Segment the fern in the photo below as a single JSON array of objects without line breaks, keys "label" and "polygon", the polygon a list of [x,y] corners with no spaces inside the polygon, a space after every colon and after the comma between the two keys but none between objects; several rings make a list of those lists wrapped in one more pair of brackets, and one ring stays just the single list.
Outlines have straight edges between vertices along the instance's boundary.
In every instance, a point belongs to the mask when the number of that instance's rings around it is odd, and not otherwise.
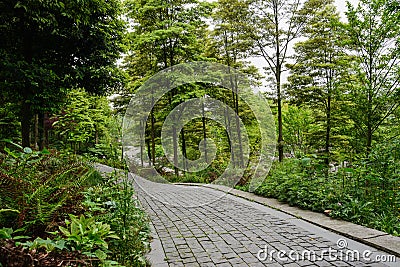
[{"label": "fern", "polygon": [[93,168],[82,162],[54,155],[40,154],[40,152],[35,152],[27,151],[30,153],[14,152],[9,150],[8,156],[0,157],[0,209],[12,209],[20,212],[6,218],[0,218],[0,226],[11,226],[6,224],[17,224],[18,227],[23,227],[28,230],[35,225],[35,227],[44,227],[54,220],[63,220],[63,211],[68,203],[70,205],[82,197],[81,193],[84,187],[91,185],[97,181],[99,176]]}]

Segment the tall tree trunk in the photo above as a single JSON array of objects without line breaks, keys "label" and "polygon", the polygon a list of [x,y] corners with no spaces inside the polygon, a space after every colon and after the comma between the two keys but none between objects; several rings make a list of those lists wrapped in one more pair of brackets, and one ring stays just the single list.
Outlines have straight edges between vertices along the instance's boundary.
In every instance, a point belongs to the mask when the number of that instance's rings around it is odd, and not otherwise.
[{"label": "tall tree trunk", "polygon": [[[24,91],[21,110],[21,124],[22,146],[25,147],[30,147],[30,125],[32,116],[31,107],[31,102],[30,102],[32,95],[32,90],[29,80],[24,87]],[[32,51],[32,41],[33,39],[32,32],[28,31],[26,26],[24,22],[24,14],[22,14],[22,27],[24,28],[23,39],[23,54],[24,58],[28,65],[32,63],[33,52]]]},{"label": "tall tree trunk", "polygon": [[204,102],[202,102],[202,127],[203,133],[204,145],[205,161],[208,162],[207,145],[206,136],[207,138],[206,129],[206,124],[205,111]]},{"label": "tall tree trunk", "polygon": [[39,148],[39,115],[36,113],[34,116],[34,147],[37,151]]},{"label": "tall tree trunk", "polygon": [[95,144],[98,144],[99,142],[99,138],[97,125],[95,125]]},{"label": "tall tree trunk", "polygon": [[331,122],[331,97],[332,96],[328,95],[327,104],[327,109],[326,120],[327,118],[326,124],[327,122],[326,129],[326,133],[325,148],[325,152],[326,156],[325,160],[325,164],[328,166],[330,162],[330,149],[329,151],[330,144],[330,140]]},{"label": "tall tree trunk", "polygon": [[21,119],[20,117],[21,123],[22,145],[24,147],[30,147],[30,131],[31,111],[31,106],[29,102],[25,100],[25,101],[22,102],[21,111]]},{"label": "tall tree trunk", "polygon": [[276,48],[275,46],[276,58],[276,67],[275,71],[276,81],[277,99],[278,111],[278,153],[279,161],[282,162],[283,160],[283,149],[282,116],[282,110],[281,87],[281,81],[282,67],[280,46],[280,39],[279,24],[280,24],[278,16],[279,12],[278,7],[278,3],[274,1],[273,5],[274,11],[275,33],[275,42]]},{"label": "tall tree trunk", "polygon": [[[374,55],[372,47],[372,43],[370,43],[369,48],[369,61],[368,70],[369,68],[368,75],[368,97],[367,124],[367,136],[366,149],[367,155],[369,155],[371,151],[372,143],[372,137],[373,133],[372,128],[372,124],[373,102],[373,73]],[[372,30],[371,28],[372,26],[370,21],[369,28],[370,26],[369,33],[371,34]]]},{"label": "tall tree trunk", "polygon": [[49,128],[48,126],[49,116],[48,112],[44,112],[44,116],[43,121],[44,121],[43,128],[43,146],[44,148],[48,147],[49,141]]},{"label": "tall tree trunk", "polygon": [[[143,156],[144,147],[142,142],[140,141],[140,158],[141,165],[143,168],[144,164]],[[140,140],[142,140],[143,140],[144,137],[142,131],[140,131]],[[143,129],[143,120],[140,120],[140,129]],[[123,148],[125,146],[122,146],[122,150]],[[123,159],[123,156],[122,157]]]},{"label": "tall tree trunk", "polygon": [[182,145],[183,161],[183,165],[184,169],[187,169],[187,154],[186,147],[185,132],[184,128],[182,128],[182,132],[181,136],[182,140]]},{"label": "tall tree trunk", "polygon": [[282,162],[283,160],[284,155],[283,154],[283,144],[282,117],[282,108],[281,89],[281,80],[280,82],[281,76],[281,71],[279,66],[277,69],[277,71],[278,71],[276,76],[277,84],[277,95],[278,115],[278,149],[279,161]]},{"label": "tall tree trunk", "polygon": [[367,134],[366,147],[367,155],[369,155],[371,151],[372,145],[372,137],[373,139],[372,135],[373,135],[371,124],[372,123],[368,122],[367,129]]},{"label": "tall tree trunk", "polygon": [[154,167],[155,165],[155,124],[154,112],[152,109],[151,114],[151,147],[151,160]]},{"label": "tall tree trunk", "polygon": [[234,99],[234,105],[236,114],[235,118],[236,126],[236,131],[238,135],[239,153],[239,167],[242,168],[244,167],[243,151],[241,135],[241,131],[239,121],[240,123],[239,116],[239,110],[238,97],[239,99],[238,90],[238,84],[236,75],[235,73],[234,80],[234,88],[236,96]]},{"label": "tall tree trunk", "polygon": [[[155,124],[154,109],[152,109],[151,112],[150,116],[151,124],[151,160],[154,167],[155,165]],[[154,107],[154,90],[152,86],[151,95],[151,106]]]},{"label": "tall tree trunk", "polygon": [[40,111],[39,113],[38,111],[38,116],[39,140],[39,150],[43,150],[45,142],[44,140],[45,136],[44,132],[45,132],[44,112]]},{"label": "tall tree trunk", "polygon": [[[172,127],[173,146],[173,151],[174,169],[176,177],[178,177],[179,176],[178,161],[177,141],[177,132],[174,124]],[[175,121],[175,120],[176,119],[172,120]]]},{"label": "tall tree trunk", "polygon": [[[226,127],[228,134],[228,138],[230,146],[231,151],[232,149],[232,139],[231,120],[229,113],[229,106],[227,106],[227,108],[225,110],[225,121]],[[233,167],[237,166],[236,165],[236,163],[235,154],[231,152],[231,159]]]},{"label": "tall tree trunk", "polygon": [[152,163],[151,148],[151,140],[147,142],[147,151],[149,160],[149,164],[151,167]]}]

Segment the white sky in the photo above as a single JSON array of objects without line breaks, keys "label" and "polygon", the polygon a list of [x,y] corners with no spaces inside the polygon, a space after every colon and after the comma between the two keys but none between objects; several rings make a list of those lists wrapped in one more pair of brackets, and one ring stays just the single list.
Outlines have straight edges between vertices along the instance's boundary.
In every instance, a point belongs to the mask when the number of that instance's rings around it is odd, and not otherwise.
[{"label": "white sky", "polygon": [[[346,5],[347,1],[347,0],[335,0],[335,5],[336,5],[339,12],[340,12],[340,16],[342,20],[346,21],[346,17],[345,12],[347,9]],[[264,73],[263,68],[267,66],[267,64],[264,59],[260,58],[249,58],[249,59],[255,66],[259,68],[261,73]],[[262,91],[269,91],[268,88],[269,87],[265,81],[265,79],[263,79],[263,84],[260,89]],[[358,4],[359,0],[348,0],[354,7]],[[284,71],[282,79],[284,83],[286,80],[288,73]],[[293,51],[292,48],[288,50],[293,52]],[[292,44],[292,46],[295,42],[295,40]]]},{"label": "white sky", "polygon": [[[341,14],[342,19],[346,17],[345,16],[344,12],[345,12],[347,8],[346,7],[346,2],[348,1],[344,0],[335,0],[335,3],[337,7]],[[357,0],[349,0],[350,3],[354,6],[356,6],[357,5],[359,1]]]}]

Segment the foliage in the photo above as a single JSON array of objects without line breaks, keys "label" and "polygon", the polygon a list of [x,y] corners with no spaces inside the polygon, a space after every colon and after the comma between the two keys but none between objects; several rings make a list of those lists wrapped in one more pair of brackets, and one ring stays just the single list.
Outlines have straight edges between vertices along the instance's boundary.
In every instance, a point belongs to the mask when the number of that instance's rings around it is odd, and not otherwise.
[{"label": "foliage", "polygon": [[356,8],[348,3],[348,12],[346,13],[348,21],[347,27],[348,37],[348,47],[353,55],[357,56],[357,64],[354,68],[354,81],[349,88],[348,97],[352,104],[347,107],[348,112],[355,123],[355,130],[358,137],[362,139],[362,144],[357,147],[357,150],[369,154],[373,145],[373,141],[377,138],[376,134],[388,118],[394,114],[399,106],[400,100],[399,77],[400,49],[398,43],[398,39],[400,35],[399,14],[394,7],[399,4],[392,1],[386,0],[361,0]]},{"label": "foliage", "polygon": [[19,227],[24,227],[27,231],[44,227],[52,221],[57,219],[62,211],[64,205],[69,201],[73,201],[72,196],[77,197],[74,201],[78,201],[79,193],[83,187],[97,181],[96,173],[93,169],[71,159],[60,157],[45,150],[38,152],[34,152],[29,148],[25,148],[15,145],[17,149],[4,148],[7,155],[2,154],[0,165],[1,176],[0,185],[3,193],[0,196],[1,207],[16,211],[7,213],[1,220],[1,224],[11,226],[15,224]]},{"label": "foliage", "polygon": [[12,1],[8,0],[0,2],[0,18],[2,29],[0,36],[1,42],[0,48],[1,62],[0,81],[1,95],[7,103],[18,103],[21,125],[23,146],[30,146],[29,129],[33,114],[56,110],[67,90],[76,86],[82,87],[91,92],[102,93],[117,85],[120,80],[119,70],[115,68],[115,62],[123,50],[122,42],[125,25],[121,18],[122,8],[120,1],[116,0],[110,1],[99,0],[81,1]]},{"label": "foliage", "polygon": [[245,23],[245,28],[249,35],[253,43],[253,56],[262,58],[266,65],[264,68],[267,72],[268,76],[267,80],[273,90],[272,97],[277,105],[278,145],[278,153],[279,161],[283,160],[284,143],[283,136],[282,111],[282,103],[283,97],[282,86],[283,82],[282,77],[285,65],[289,59],[288,49],[293,40],[299,37],[305,24],[307,11],[303,5],[303,1],[299,0],[292,0],[288,1],[280,0],[270,0],[266,1],[250,1],[249,12],[250,16],[242,18]]},{"label": "foliage", "polygon": [[138,203],[135,199],[133,188],[127,173],[120,171],[113,173],[102,183],[88,189],[85,193],[85,197],[84,206],[88,208],[90,214],[95,215],[100,220],[110,225],[111,229],[118,237],[118,239],[114,239],[108,242],[109,248],[113,259],[127,266],[145,266],[147,263],[143,255],[148,251],[149,247],[148,238],[149,240],[149,231],[146,214],[140,208]]},{"label": "foliage", "polygon": [[[7,155],[1,154],[0,205],[0,252],[8,251],[9,257],[0,256],[0,262],[5,264],[22,261],[18,255],[30,254],[31,259],[38,258],[42,261],[52,258],[54,262],[63,262],[67,264],[73,259],[77,263],[90,262],[90,266],[119,266],[118,262],[128,266],[143,266],[147,264],[144,255],[148,250],[148,244],[149,233],[146,216],[134,199],[134,192],[131,184],[119,174],[115,173],[109,177],[103,178],[85,161],[80,162],[54,151],[50,152],[46,150],[39,152],[33,151],[29,148],[24,148],[8,140],[4,149]],[[15,231],[11,228],[16,226],[21,228]],[[22,251],[19,247],[30,249]]]},{"label": "foliage", "polygon": [[348,80],[352,59],[347,55],[343,45],[343,27],[339,20],[339,15],[334,5],[332,0],[309,0],[306,5],[313,7],[303,31],[303,35],[308,39],[295,44],[294,64],[287,64],[291,74],[288,78],[289,82],[285,88],[291,102],[300,105],[305,105],[311,108],[316,113],[314,123],[323,127],[323,129],[313,132],[315,147],[323,147],[327,165],[331,160],[331,151],[333,147],[341,147],[340,143],[341,139],[338,137],[339,127],[342,123],[349,121],[343,116],[343,112],[339,107],[343,105],[342,96],[345,90],[346,79]]},{"label": "foliage", "polygon": [[282,113],[283,120],[284,138],[286,144],[291,154],[296,155],[304,154],[308,154],[314,145],[312,141],[313,141],[314,132],[321,128],[317,125],[313,124],[314,120],[312,110],[308,108],[304,107],[300,107],[289,105],[284,105]]},{"label": "foliage", "polygon": [[374,147],[370,157],[360,159],[350,167],[340,167],[336,170],[329,170],[329,176],[325,175],[327,171],[323,164],[314,158],[288,159],[281,163],[276,163],[271,170],[269,175],[261,186],[257,189],[256,193],[267,197],[273,197],[288,204],[320,212],[325,212],[334,217],[343,219],[387,232],[394,235],[400,235],[400,175],[399,171],[400,165],[399,140],[397,139],[388,144]]},{"label": "foliage", "polygon": [[17,107],[16,103],[7,103],[4,99],[0,99],[0,139],[2,139],[12,137],[13,140],[18,140],[18,139],[20,135],[20,125],[18,121]]},{"label": "foliage", "polygon": [[82,151],[91,144],[98,144],[101,137],[107,141],[110,139],[108,130],[111,114],[111,110],[105,97],[99,97],[91,95],[81,89],[76,89],[69,92],[64,103],[64,107],[61,112],[55,115],[55,120],[53,124],[54,132],[58,138],[58,143],[62,142],[64,149],[68,143],[70,145],[75,154],[79,148]]},{"label": "foliage", "polygon": [[[27,247],[32,250],[37,249],[43,248],[48,252],[54,251],[55,249],[62,250],[66,248],[65,244],[65,240],[62,239],[54,241],[48,238],[47,239],[43,239],[39,237],[38,237],[33,241],[28,241],[24,243],[21,243],[22,246]],[[13,238],[14,240],[16,239],[14,238]]]}]

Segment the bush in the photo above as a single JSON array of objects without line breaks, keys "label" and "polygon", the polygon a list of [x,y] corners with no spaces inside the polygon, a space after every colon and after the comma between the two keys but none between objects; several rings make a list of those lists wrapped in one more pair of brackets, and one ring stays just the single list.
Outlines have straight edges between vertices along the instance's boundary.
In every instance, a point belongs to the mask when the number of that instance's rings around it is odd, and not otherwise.
[{"label": "bush", "polygon": [[133,188],[128,179],[127,173],[114,173],[108,177],[103,177],[86,161],[77,161],[76,158],[45,150],[36,152],[9,142],[15,149],[5,148],[5,153],[0,154],[0,266],[18,266],[33,265],[34,261],[41,266],[122,266],[147,266],[144,256],[149,248],[149,229],[146,216],[134,198]]},{"label": "bush", "polygon": [[335,171],[328,170],[316,157],[297,159],[286,159],[281,163],[275,161],[265,180],[255,193],[267,197],[276,198],[291,205],[320,212],[325,212],[331,216],[374,228],[395,235],[400,235],[400,185],[399,181],[400,165],[400,144],[399,139],[384,145],[376,146],[367,159],[361,159],[353,163],[353,167],[342,167]]}]

